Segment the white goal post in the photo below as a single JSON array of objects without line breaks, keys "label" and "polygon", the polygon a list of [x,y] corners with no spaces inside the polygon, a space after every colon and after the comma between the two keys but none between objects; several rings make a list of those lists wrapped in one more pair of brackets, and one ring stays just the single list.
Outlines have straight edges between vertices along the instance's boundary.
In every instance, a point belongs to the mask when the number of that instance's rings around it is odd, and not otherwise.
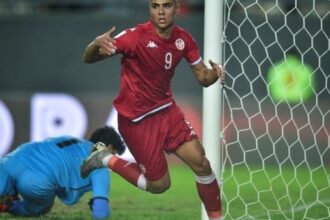
[{"label": "white goal post", "polygon": [[[218,82],[207,88],[203,88],[203,137],[202,135],[203,144],[206,148],[206,155],[209,159],[218,181],[220,176],[221,168],[220,154],[221,152],[219,147],[221,142],[220,138],[214,138],[219,137],[220,131],[220,124],[215,122],[220,122],[221,120],[220,110],[222,93],[222,88]],[[219,39],[223,29],[222,24],[223,12],[222,14],[223,0],[205,0],[204,31],[204,59],[207,64],[209,59],[210,59],[217,63],[222,64],[222,43]],[[202,220],[208,219],[205,209],[202,203]]]},{"label": "white goal post", "polygon": [[[203,145],[219,180],[221,180],[223,219],[328,219],[330,215],[330,47],[330,0],[205,0],[204,58],[206,62],[210,58],[224,65],[226,72],[226,87],[223,98],[221,87],[217,84],[210,88],[204,89],[203,102]],[[201,219],[206,220],[205,210]]]}]

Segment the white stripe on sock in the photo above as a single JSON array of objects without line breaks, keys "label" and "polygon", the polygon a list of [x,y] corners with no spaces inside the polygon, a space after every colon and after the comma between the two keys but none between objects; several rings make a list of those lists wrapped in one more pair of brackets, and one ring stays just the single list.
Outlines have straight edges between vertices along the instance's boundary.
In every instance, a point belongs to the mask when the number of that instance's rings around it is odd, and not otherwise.
[{"label": "white stripe on sock", "polygon": [[210,175],[206,176],[196,176],[196,181],[201,184],[209,184],[213,182],[216,178],[214,173],[212,172]]},{"label": "white stripe on sock", "polygon": [[104,167],[108,167],[108,163],[110,159],[113,155],[110,154],[106,156],[102,159],[102,163]]},{"label": "white stripe on sock", "polygon": [[223,217],[219,217],[217,218],[209,218],[209,220],[223,220]]},{"label": "white stripe on sock", "polygon": [[145,176],[142,174],[141,174],[138,179],[137,183],[137,187],[146,191],[146,188],[147,184]]}]

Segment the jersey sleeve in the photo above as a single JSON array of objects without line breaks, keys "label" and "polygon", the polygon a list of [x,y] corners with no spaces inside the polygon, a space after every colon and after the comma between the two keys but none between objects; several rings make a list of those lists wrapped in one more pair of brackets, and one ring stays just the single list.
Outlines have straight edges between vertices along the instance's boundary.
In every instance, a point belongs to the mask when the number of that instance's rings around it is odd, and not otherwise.
[{"label": "jersey sleeve", "polygon": [[136,46],[137,39],[136,41],[137,36],[136,32],[134,28],[130,29],[127,29],[123,31],[114,37],[114,38],[116,41],[115,45],[117,48],[116,53],[123,54],[121,55],[127,56],[131,55],[134,51]]},{"label": "jersey sleeve", "polygon": [[95,197],[100,197],[107,198],[109,197],[110,179],[110,173],[108,169],[106,168],[101,168],[103,169],[98,169],[92,172],[91,180],[92,182],[92,196]]},{"label": "jersey sleeve", "polygon": [[186,37],[185,35],[187,45],[186,50],[184,55],[186,60],[187,60],[190,65],[194,65],[198,63],[201,59],[201,56],[196,42],[192,36],[190,34],[186,33]]}]

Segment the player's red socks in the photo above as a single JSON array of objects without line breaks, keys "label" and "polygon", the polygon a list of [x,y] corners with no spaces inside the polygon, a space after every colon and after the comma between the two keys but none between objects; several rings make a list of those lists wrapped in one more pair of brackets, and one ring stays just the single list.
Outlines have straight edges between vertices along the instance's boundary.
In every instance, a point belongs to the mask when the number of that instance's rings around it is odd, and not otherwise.
[{"label": "player's red socks", "polygon": [[[214,173],[210,174],[212,175],[206,176],[196,176],[196,183],[198,192],[201,199],[204,205],[208,215],[210,219],[219,219],[222,217],[221,210],[220,191],[219,186],[215,177]],[[146,184],[147,186],[146,180],[142,172],[139,167],[136,163],[127,161],[113,155],[107,160],[108,168],[109,168],[120,175],[129,182],[134,185],[146,191]]]},{"label": "player's red socks", "polygon": [[209,218],[212,219],[220,219],[222,215],[221,212],[221,208],[220,191],[219,186],[215,177],[214,173],[210,174],[212,175],[206,176],[196,176],[196,183],[198,192],[207,212]]},{"label": "player's red socks", "polygon": [[146,180],[138,165],[136,163],[127,161],[113,155],[108,161],[108,167],[112,170],[117,173],[129,182],[134,185],[141,189],[146,190]]}]

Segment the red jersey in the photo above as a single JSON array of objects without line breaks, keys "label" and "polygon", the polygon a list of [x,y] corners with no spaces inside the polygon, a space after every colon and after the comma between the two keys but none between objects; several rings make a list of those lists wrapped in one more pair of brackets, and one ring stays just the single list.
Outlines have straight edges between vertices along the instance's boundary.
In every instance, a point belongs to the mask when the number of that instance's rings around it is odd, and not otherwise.
[{"label": "red jersey", "polygon": [[146,116],[169,106],[173,103],[173,98],[171,86],[171,80],[174,74],[175,68],[183,57],[192,65],[197,64],[201,59],[201,57],[196,42],[188,32],[177,26],[173,27],[171,35],[169,39],[161,38],[156,32],[151,21],[149,21],[134,28],[126,30],[119,34],[115,37],[116,41],[115,45],[117,48],[116,53],[122,54],[121,63],[121,71],[120,92],[113,103],[120,115],[127,117],[135,122],[141,120]]}]

